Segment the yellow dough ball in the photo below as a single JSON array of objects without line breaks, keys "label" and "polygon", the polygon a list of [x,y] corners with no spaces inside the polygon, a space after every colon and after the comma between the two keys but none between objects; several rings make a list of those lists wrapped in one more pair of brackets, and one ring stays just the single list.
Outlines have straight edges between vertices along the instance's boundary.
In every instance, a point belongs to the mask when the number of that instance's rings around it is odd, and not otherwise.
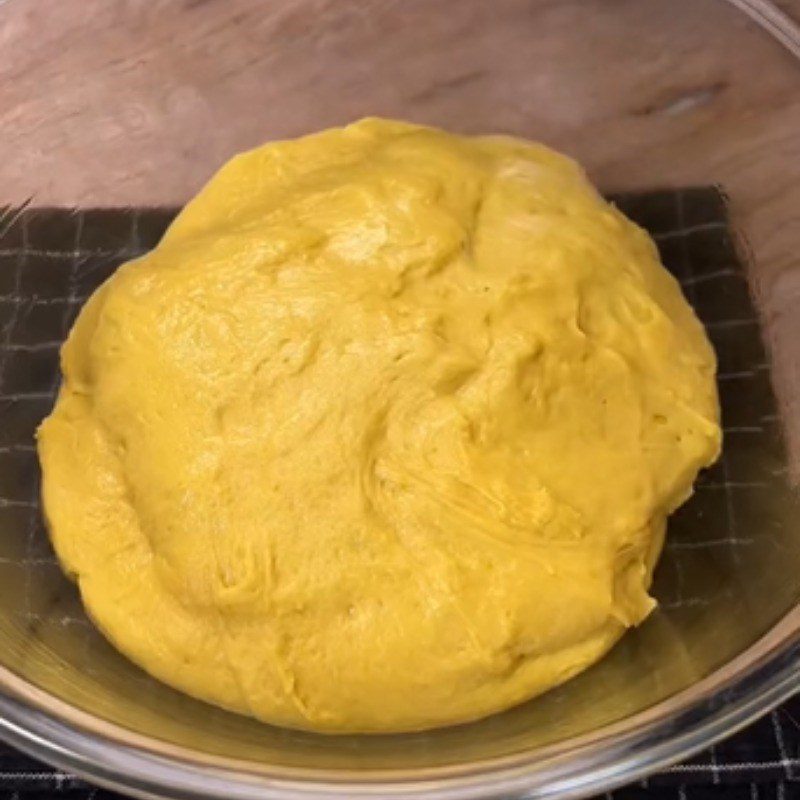
[{"label": "yellow dough ball", "polygon": [[689,496],[697,470],[715,460],[720,444],[714,355],[699,323],[646,234],[600,197],[575,163],[541,145],[504,137],[464,137],[401,122],[368,119],[341,129],[263,146],[230,161],[182,212],[154,251],[123,266],[86,304],[63,349],[64,388],[39,434],[46,512],[55,548],[97,625],[119,649],[151,674],[191,695],[278,725],[328,732],[408,731],[467,721],[510,707],[567,680],[602,656],[628,627],[643,621],[654,604],[647,591],[663,538],[666,516]]}]

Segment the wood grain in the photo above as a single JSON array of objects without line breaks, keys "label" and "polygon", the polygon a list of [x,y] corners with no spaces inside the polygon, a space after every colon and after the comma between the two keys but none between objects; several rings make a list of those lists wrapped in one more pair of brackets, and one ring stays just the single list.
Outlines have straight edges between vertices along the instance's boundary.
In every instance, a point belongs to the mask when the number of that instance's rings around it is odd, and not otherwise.
[{"label": "wood grain", "polygon": [[[717,0],[347,0],[5,0],[0,13],[0,201],[80,205],[172,204],[184,202],[231,154],[269,139],[292,136],[366,115],[398,116],[466,132],[509,132],[542,140],[578,157],[604,190],[720,182],[730,194],[735,223],[749,244],[752,283],[764,315],[795,455],[800,459],[800,64],[741,14]],[[782,9],[800,20],[800,0],[780,0]]]}]

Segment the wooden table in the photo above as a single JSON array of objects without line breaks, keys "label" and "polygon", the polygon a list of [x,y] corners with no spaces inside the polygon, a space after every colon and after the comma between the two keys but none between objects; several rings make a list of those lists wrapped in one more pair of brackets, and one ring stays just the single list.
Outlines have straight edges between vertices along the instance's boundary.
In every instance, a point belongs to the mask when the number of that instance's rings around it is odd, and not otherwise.
[{"label": "wooden table", "polygon": [[[32,198],[38,204],[97,205],[171,204],[184,202],[230,154],[273,138],[292,136],[366,115],[399,116],[467,132],[503,131],[540,139],[576,156],[604,189],[721,182],[730,194],[735,222],[748,240],[752,284],[760,300],[796,462],[800,465],[800,64],[739,12],[716,0],[252,0],[0,0],[0,204]],[[782,0],[783,10],[800,21],[800,0]]]}]

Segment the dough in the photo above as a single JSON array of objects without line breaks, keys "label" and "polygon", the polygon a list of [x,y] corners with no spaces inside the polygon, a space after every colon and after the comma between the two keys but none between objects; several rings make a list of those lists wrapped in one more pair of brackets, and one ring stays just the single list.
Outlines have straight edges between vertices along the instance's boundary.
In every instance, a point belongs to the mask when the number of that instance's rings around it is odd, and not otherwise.
[{"label": "dough", "polygon": [[543,146],[505,137],[465,138],[402,122],[368,119],[341,129],[263,146],[230,161],[182,212],[153,253],[124,265],[86,304],[62,352],[64,383],[55,410],[39,430],[45,506],[55,547],[66,571],[77,579],[87,610],[114,645],[151,674],[191,695],[278,725],[328,732],[409,731],[472,720],[522,702],[586,669],[655,606],[647,591],[669,513],[688,497],[697,470],[715,459],[720,445],[713,351],[676,282],[661,266],[651,238],[600,197],[575,163]]}]

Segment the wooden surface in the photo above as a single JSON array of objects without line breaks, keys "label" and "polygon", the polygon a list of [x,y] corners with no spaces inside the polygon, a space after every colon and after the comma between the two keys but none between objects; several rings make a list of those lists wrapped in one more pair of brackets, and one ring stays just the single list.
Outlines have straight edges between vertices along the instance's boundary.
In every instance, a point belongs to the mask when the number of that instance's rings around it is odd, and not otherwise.
[{"label": "wooden surface", "polygon": [[[371,114],[404,117],[467,132],[509,132],[543,140],[579,158],[604,189],[720,182],[730,194],[735,222],[747,238],[752,255],[751,272],[772,343],[779,389],[800,451],[800,63],[721,0],[261,0],[0,0],[0,203],[32,198],[36,204],[123,205],[184,202],[231,154],[273,138],[286,137]],[[800,0],[782,0],[780,7],[800,20]]]}]

